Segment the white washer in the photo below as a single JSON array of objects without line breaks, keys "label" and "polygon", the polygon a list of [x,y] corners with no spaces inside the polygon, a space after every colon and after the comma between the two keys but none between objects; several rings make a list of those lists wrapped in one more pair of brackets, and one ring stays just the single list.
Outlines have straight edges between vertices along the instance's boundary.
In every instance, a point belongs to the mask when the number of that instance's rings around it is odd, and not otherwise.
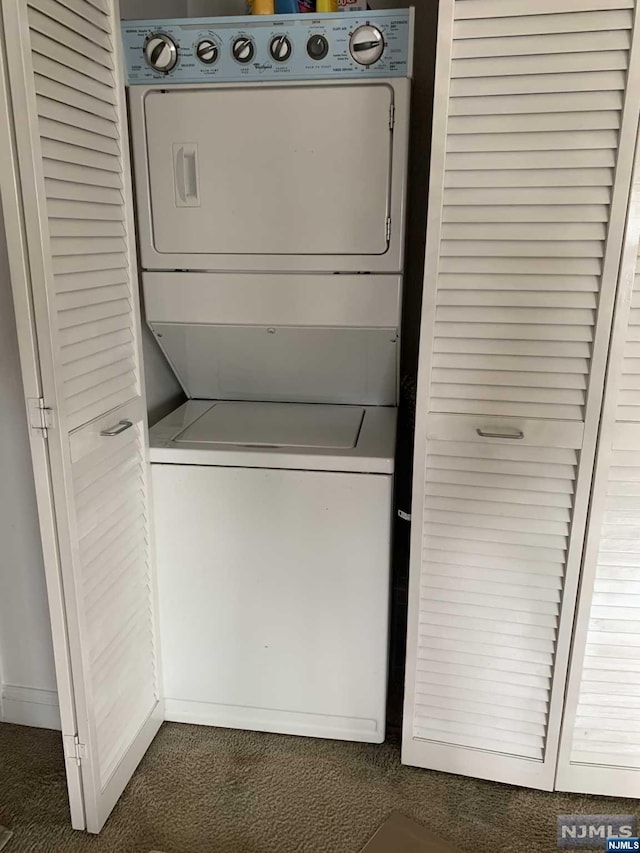
[{"label": "white washer", "polygon": [[165,703],[167,720],[369,742],[384,741],[387,671],[390,545],[396,411],[390,408],[243,402],[189,401],[150,431]]}]

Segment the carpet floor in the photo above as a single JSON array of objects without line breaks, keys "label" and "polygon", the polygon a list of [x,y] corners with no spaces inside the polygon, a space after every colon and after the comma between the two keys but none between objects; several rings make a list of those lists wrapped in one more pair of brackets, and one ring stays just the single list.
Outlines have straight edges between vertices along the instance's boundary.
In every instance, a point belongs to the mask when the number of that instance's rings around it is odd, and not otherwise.
[{"label": "carpet floor", "polygon": [[58,851],[65,853],[148,853],[154,849],[168,853],[357,853],[391,812],[398,809],[470,853],[551,853],[556,850],[556,816],[560,813],[603,814],[633,814],[639,809],[637,801],[538,792],[401,766],[397,745],[371,746],[165,723],[100,836],[93,837],[70,830],[60,736],[56,732],[0,724],[0,823],[15,833],[2,853]]}]

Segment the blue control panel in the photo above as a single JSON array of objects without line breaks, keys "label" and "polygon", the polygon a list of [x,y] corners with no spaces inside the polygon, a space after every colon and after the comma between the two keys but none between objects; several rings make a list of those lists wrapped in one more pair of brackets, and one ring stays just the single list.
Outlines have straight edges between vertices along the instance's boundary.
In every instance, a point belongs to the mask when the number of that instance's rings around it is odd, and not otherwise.
[{"label": "blue control panel", "polygon": [[411,77],[413,48],[413,9],[317,15],[313,14],[123,21],[121,27],[128,81],[130,85],[140,84],[279,81],[288,80],[357,78]]}]

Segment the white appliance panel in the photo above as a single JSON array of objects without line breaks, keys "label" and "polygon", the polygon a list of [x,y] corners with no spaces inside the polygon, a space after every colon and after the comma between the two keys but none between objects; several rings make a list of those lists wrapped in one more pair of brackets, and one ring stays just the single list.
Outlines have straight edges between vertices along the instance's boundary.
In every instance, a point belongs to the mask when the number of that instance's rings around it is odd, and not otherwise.
[{"label": "white appliance panel", "polygon": [[147,321],[190,398],[239,400],[244,399],[364,405],[394,405],[397,400],[401,277],[389,275],[348,275],[228,273],[155,273],[142,274]]},{"label": "white appliance panel", "polygon": [[385,729],[392,476],[339,473],[178,465],[153,465],[153,478],[164,689],[167,720],[369,742],[383,742]]},{"label": "white appliance panel", "polygon": [[[361,407],[237,402],[233,403],[216,403],[209,400],[190,400],[150,429],[150,459],[152,463],[184,465],[282,469],[381,474],[394,474],[397,410],[391,407]],[[229,406],[229,413],[216,422],[215,416],[209,414],[214,408]],[[249,438],[252,443],[242,444],[241,437]],[[252,424],[241,425],[243,419]]]},{"label": "white appliance panel", "polygon": [[401,273],[403,261],[410,80],[396,79],[377,80],[250,85],[234,84],[153,87],[135,86],[129,90],[142,266],[147,270],[261,271]]},{"label": "white appliance panel", "polygon": [[331,449],[350,449],[356,446],[365,413],[363,408],[338,406],[320,406],[314,405],[240,402],[224,402],[214,404],[209,410],[174,439],[179,443],[227,444],[262,447],[287,447]]},{"label": "white appliance panel", "polygon": [[142,276],[146,318],[153,323],[232,325],[303,326],[338,328],[400,328],[402,278],[397,275],[350,275],[275,273],[145,272]]},{"label": "white appliance panel", "polygon": [[391,157],[390,114],[394,90],[386,84],[371,86],[248,87],[229,89],[154,90],[146,95],[145,107],[154,248],[160,253],[222,254],[383,255],[387,250]]},{"label": "white appliance panel", "polygon": [[200,399],[246,400],[351,404],[356,405],[397,405],[399,343],[396,329],[333,329],[298,327],[225,326],[151,323],[152,329],[189,397]]}]

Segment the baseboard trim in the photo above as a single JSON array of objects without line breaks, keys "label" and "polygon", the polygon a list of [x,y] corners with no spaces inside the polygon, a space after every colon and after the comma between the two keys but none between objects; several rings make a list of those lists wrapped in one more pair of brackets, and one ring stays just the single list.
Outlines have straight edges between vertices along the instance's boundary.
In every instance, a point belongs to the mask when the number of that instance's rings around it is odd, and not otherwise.
[{"label": "baseboard trim", "polygon": [[57,692],[14,685],[3,684],[0,693],[0,721],[20,725],[57,730],[61,730],[61,725]]},{"label": "baseboard trim", "polygon": [[384,739],[384,726],[373,719],[354,718],[247,707],[165,698],[165,717],[167,721],[236,729],[370,743],[382,743]]}]

